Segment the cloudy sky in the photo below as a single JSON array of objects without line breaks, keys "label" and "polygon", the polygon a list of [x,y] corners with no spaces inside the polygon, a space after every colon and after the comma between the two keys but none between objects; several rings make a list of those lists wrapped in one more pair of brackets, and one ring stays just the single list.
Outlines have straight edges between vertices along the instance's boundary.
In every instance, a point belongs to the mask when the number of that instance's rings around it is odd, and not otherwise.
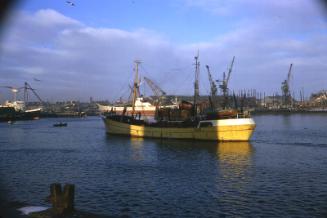
[{"label": "cloudy sky", "polygon": [[[25,81],[29,82],[45,100],[55,101],[72,99],[86,101],[91,97],[98,100],[102,99],[115,100],[122,96],[127,98],[129,94],[128,84],[133,80],[133,60],[142,60],[140,73],[150,78],[169,94],[192,94],[194,71],[194,57],[199,50],[201,67],[200,84],[200,94],[209,94],[208,78],[205,65],[209,65],[214,78],[219,80],[235,55],[236,57],[230,83],[230,90],[252,89],[269,94],[280,92],[281,82],[286,79],[289,66],[293,62],[291,89],[299,97],[299,90],[303,88],[306,94],[327,88],[327,12],[319,0],[290,0],[286,1],[266,0],[127,0],[73,0],[76,6],[71,6],[64,0],[33,0],[20,2],[11,13],[2,32],[0,40],[0,86],[22,86]],[[10,91],[0,87],[0,101],[11,98]],[[149,88],[141,86],[146,95],[152,94]]]}]

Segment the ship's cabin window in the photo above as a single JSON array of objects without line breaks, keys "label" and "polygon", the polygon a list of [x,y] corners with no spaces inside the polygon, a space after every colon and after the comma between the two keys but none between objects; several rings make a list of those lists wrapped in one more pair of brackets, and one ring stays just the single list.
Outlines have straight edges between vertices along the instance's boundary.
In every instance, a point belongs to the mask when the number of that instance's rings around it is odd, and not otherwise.
[{"label": "ship's cabin window", "polygon": [[212,127],[212,123],[210,122],[200,122],[199,124],[199,128],[206,127]]}]

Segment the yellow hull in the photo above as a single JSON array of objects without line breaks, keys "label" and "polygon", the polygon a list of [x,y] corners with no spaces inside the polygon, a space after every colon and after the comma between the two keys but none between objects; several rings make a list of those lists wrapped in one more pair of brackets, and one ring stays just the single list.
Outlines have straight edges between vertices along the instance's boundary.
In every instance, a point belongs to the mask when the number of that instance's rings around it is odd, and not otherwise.
[{"label": "yellow hull", "polygon": [[208,127],[191,127],[183,128],[161,127],[152,127],[140,125],[133,125],[126,123],[115,121],[108,118],[104,118],[106,128],[106,132],[110,134],[115,134],[126,135],[134,137],[150,137],[154,138],[177,139],[187,139],[202,140],[225,141],[249,141],[250,138],[255,128],[255,122],[250,118],[229,119],[214,121],[216,125]]}]

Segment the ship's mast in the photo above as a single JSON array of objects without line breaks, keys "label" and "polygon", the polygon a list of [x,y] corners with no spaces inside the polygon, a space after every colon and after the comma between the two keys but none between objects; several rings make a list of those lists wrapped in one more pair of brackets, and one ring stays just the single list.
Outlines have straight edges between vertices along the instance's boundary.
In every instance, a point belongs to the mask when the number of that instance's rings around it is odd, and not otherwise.
[{"label": "ship's mast", "polygon": [[134,114],[135,108],[135,103],[136,99],[138,96],[139,82],[138,71],[138,67],[141,62],[139,60],[135,60],[135,75],[133,89],[132,107],[132,114]]},{"label": "ship's mast", "polygon": [[194,90],[194,108],[193,115],[196,116],[197,114],[197,103],[199,96],[199,68],[200,64],[198,60],[199,56],[199,51],[197,55],[197,56],[194,57],[195,61],[195,73]]}]

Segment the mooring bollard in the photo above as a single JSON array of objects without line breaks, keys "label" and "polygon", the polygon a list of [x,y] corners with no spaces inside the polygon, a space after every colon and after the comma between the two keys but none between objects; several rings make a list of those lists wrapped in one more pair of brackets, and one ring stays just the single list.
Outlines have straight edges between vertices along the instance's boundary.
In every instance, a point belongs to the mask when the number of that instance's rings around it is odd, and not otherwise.
[{"label": "mooring bollard", "polygon": [[75,186],[72,184],[65,184],[63,192],[62,191],[61,184],[58,183],[54,183],[50,185],[50,200],[52,204],[53,210],[55,214],[63,214],[70,213],[74,211],[74,198]]}]

